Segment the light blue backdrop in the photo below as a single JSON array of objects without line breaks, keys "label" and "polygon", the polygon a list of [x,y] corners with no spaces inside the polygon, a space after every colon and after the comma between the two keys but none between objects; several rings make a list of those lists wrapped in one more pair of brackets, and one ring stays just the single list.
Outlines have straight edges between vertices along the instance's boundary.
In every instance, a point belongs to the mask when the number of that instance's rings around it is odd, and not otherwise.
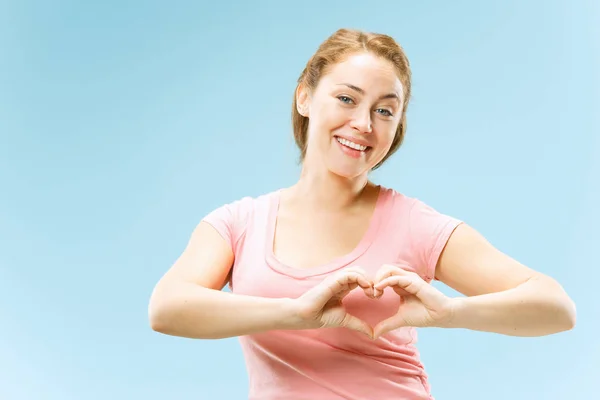
[{"label": "light blue backdrop", "polygon": [[0,1],[0,399],[244,399],[248,379],[237,339],[202,341],[168,337],[149,330],[146,305],[153,286],[180,253],[199,218],[217,206],[246,195],[257,195],[295,182],[298,171],[288,117],[296,77],[320,42],[341,26],[390,33],[406,48],[415,74],[406,145],[374,177],[380,183],[426,201],[443,212],[462,218],[484,233],[495,245],[523,262],[560,280],[579,306],[576,330],[547,338],[527,339],[464,331],[420,330],[420,347],[436,397],[441,400],[598,399],[600,309],[597,294],[600,205],[600,5],[593,0],[533,1],[240,2],[232,3],[114,1],[94,2]]}]

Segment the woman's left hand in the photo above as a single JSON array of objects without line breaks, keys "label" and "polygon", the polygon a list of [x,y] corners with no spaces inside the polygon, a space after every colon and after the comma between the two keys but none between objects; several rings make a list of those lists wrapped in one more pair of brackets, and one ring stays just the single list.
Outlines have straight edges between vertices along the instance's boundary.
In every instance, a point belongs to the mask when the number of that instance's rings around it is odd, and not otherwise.
[{"label": "woman's left hand", "polygon": [[375,339],[390,331],[404,326],[417,327],[430,327],[443,326],[452,318],[454,301],[426,282],[417,274],[393,265],[384,265],[378,272],[375,281],[375,296],[380,297],[386,287],[391,287],[401,298],[400,307],[395,315],[381,322],[374,327],[374,335]]}]

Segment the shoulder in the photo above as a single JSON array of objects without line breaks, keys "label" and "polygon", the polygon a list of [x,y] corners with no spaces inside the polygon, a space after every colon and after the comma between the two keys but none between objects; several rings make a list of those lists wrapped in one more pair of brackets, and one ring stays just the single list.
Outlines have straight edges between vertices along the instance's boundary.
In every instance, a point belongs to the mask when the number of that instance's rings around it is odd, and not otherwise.
[{"label": "shoulder", "polygon": [[272,202],[276,200],[279,190],[275,190],[273,191],[253,196],[245,196],[229,200],[222,203],[211,210],[209,212],[207,216],[214,215],[228,216],[231,218],[242,219],[246,218],[253,213],[254,210],[261,208],[268,207]]},{"label": "shoulder", "polygon": [[417,214],[428,209],[434,210],[431,206],[417,197],[411,196],[392,188],[381,186],[382,202],[385,206],[386,212],[397,216],[408,217],[413,214]]},{"label": "shoulder", "polygon": [[383,202],[388,205],[386,208],[388,212],[400,214],[411,218],[414,222],[418,222],[421,218],[432,217],[447,217],[452,218],[444,212],[442,204],[439,204],[434,207],[427,201],[413,195],[408,195],[395,189],[381,186]]},{"label": "shoulder", "polygon": [[242,212],[246,211],[247,212],[254,209],[262,208],[271,204],[275,201],[277,201],[280,191],[279,189],[273,191],[252,196],[250,195],[246,196],[236,199],[229,203],[225,204],[225,206],[238,209]]},{"label": "shoulder", "polygon": [[244,236],[246,230],[251,219],[255,214],[268,212],[270,205],[276,200],[279,189],[271,192],[255,196],[246,196],[224,202],[220,205],[215,207],[203,216],[202,221],[212,226],[231,242],[234,243]]}]

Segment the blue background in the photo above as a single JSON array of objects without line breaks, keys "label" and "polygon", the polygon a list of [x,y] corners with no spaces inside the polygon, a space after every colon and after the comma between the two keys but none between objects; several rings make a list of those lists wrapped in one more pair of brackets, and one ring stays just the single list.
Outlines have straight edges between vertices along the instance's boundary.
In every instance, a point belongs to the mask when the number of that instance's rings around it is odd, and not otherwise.
[{"label": "blue background", "polygon": [[469,331],[420,330],[420,348],[435,395],[439,400],[595,399],[600,375],[599,302],[596,294],[600,214],[600,4],[591,0],[482,2],[478,1],[367,2],[329,1],[223,3],[135,1],[71,2],[22,1],[0,1],[0,399],[243,399],[247,392],[247,376],[237,340],[201,341],[164,336],[149,329],[146,306],[153,286],[178,256],[201,217],[214,208],[246,195],[258,195],[295,182],[299,169],[290,127],[291,100],[297,77],[319,43],[341,26],[387,33],[395,37],[407,51],[413,68],[414,97],[409,109],[408,137],[402,149],[372,177],[379,183],[424,200],[441,211],[466,220],[502,250],[526,264],[558,279],[578,304],[578,325],[574,331],[543,338],[515,338]]}]

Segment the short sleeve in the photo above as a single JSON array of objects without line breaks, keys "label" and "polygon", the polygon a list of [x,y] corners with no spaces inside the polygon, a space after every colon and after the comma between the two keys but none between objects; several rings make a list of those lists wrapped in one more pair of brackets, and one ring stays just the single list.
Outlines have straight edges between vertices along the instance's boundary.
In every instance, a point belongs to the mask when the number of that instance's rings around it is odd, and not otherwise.
[{"label": "short sleeve", "polygon": [[428,281],[435,279],[435,269],[442,251],[455,228],[463,222],[453,217],[439,212],[430,206],[419,200],[415,199],[409,214],[409,227],[410,233],[411,251],[418,263],[421,274]]},{"label": "short sleeve", "polygon": [[247,224],[247,220],[251,204],[251,198],[247,197],[224,205],[217,208],[210,212],[202,218],[202,221],[209,224],[222,236],[235,252],[242,237],[244,236]]}]

